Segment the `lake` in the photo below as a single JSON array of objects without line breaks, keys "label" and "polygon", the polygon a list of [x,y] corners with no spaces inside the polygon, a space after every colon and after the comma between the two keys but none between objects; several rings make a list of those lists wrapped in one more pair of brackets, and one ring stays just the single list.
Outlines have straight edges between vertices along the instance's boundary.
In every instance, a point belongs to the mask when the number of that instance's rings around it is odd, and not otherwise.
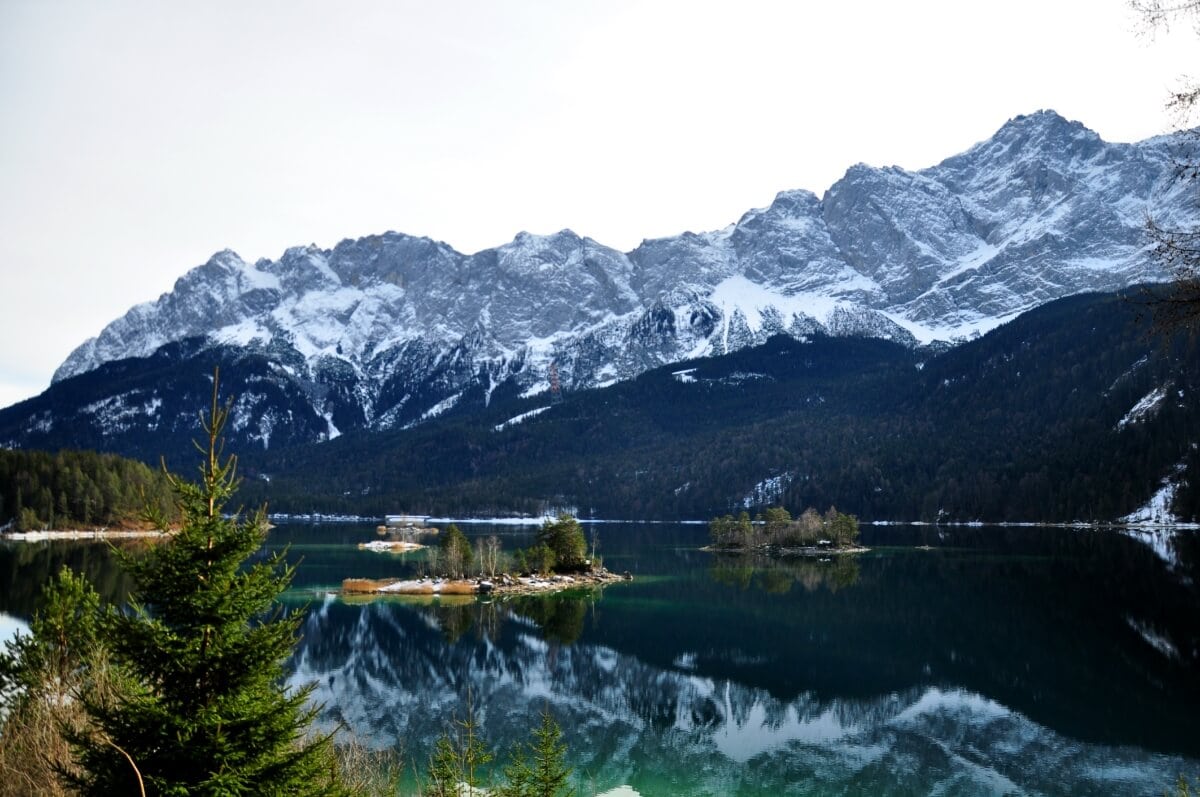
[{"label": "lake", "polygon": [[[285,525],[271,531],[268,548],[287,547],[300,564],[287,605],[306,612],[302,642],[290,666],[293,684],[316,682],[322,724],[344,723],[370,747],[398,747],[406,760],[423,766],[436,736],[473,704],[476,723],[501,752],[549,710],[561,725],[586,796],[627,783],[643,795],[910,794],[1162,795],[1179,774],[1200,775],[1200,561],[1199,535],[1056,528],[863,527],[868,554],[826,562],[802,559],[770,561],[702,552],[706,528],[679,524],[599,524],[599,550],[610,570],[633,573],[634,581],[542,598],[342,601],[327,592],[344,578],[415,575],[424,554],[384,555],[356,550],[356,543],[376,539],[373,526]],[[5,544],[0,549],[0,612],[27,618],[38,586],[64,562],[88,574],[104,595],[118,600],[129,587],[104,545],[81,543]],[[507,550],[530,543],[534,529],[463,525],[468,537],[497,533]]]}]

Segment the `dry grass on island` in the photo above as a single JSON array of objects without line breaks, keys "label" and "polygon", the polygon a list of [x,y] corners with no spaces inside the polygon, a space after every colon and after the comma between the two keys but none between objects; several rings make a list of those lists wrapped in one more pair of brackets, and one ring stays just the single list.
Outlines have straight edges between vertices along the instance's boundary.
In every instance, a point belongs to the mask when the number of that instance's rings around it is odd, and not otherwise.
[{"label": "dry grass on island", "polygon": [[[459,595],[544,593],[576,588],[597,586],[631,579],[630,574],[617,575],[605,569],[595,555],[596,537],[592,536],[592,554],[588,556],[588,542],[577,520],[569,515],[561,515],[557,520],[546,522],[539,531],[534,545],[510,555],[501,550],[499,538],[494,535],[476,540],[475,547],[456,526],[451,524],[440,537],[437,546],[418,546],[426,549],[426,559],[420,566],[423,571],[415,578],[377,579],[347,578],[342,583],[343,595]],[[361,544],[360,548],[381,548],[400,540]]]}]

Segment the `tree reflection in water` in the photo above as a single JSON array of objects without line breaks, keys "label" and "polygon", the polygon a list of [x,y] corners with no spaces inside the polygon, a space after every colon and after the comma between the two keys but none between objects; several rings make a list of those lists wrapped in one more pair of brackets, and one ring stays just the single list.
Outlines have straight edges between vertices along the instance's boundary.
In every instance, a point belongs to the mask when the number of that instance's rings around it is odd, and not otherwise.
[{"label": "tree reflection in water", "polygon": [[574,590],[553,595],[517,596],[493,600],[478,600],[473,596],[440,596],[427,601],[426,613],[440,629],[447,643],[454,644],[465,634],[474,628],[476,639],[496,640],[504,621],[524,619],[533,623],[547,642],[569,645],[577,641],[583,632],[588,608],[598,597],[598,591]]},{"label": "tree reflection in water", "polygon": [[854,556],[840,555],[823,559],[812,557],[792,557],[778,558],[751,553],[733,555],[721,553],[716,555],[708,571],[711,578],[718,583],[744,590],[754,587],[776,595],[788,594],[797,581],[806,593],[813,593],[823,588],[833,593],[856,584],[860,577],[860,565]]}]

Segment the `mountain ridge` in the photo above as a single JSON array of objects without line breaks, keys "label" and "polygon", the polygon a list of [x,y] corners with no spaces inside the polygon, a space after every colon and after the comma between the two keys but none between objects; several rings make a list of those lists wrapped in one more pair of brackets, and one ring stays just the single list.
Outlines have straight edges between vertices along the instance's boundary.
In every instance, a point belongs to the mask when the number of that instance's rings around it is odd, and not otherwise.
[{"label": "mountain ridge", "polygon": [[759,344],[774,334],[867,334],[911,346],[971,337],[1045,301],[1085,290],[1113,290],[1145,278],[1143,222],[1148,211],[1169,217],[1186,213],[1170,167],[1177,139],[1163,136],[1134,144],[1109,144],[1079,123],[1044,110],[1010,120],[992,137],[919,172],[855,164],[820,197],[804,189],[780,191],[768,206],[749,210],[726,229],[646,240],[623,253],[567,229],[546,236],[520,232],[506,244],[467,255],[440,241],[394,232],[342,241],[329,250],[310,245],[288,248],[279,259],[248,263],[227,249],[182,276],[160,299],[136,306],[72,352],[55,373],[54,382],[92,370],[105,361],[148,355],[167,343],[192,338],[263,353],[314,396],[313,412],[332,418],[328,434],[349,428],[389,428],[418,422],[480,385],[487,402],[497,386],[510,381],[522,391],[547,391],[552,362],[566,391],[610,384],[664,364]]}]

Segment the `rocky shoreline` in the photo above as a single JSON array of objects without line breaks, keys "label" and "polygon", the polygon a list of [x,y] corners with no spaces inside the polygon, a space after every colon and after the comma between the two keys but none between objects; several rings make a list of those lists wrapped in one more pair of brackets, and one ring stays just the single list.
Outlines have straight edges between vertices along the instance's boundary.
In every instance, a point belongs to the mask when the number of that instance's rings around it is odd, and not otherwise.
[{"label": "rocky shoreline", "polygon": [[603,569],[581,573],[544,576],[517,576],[502,574],[492,579],[479,578],[467,579],[422,578],[418,579],[347,579],[343,581],[341,594],[349,595],[497,595],[550,593],[575,588],[599,586],[633,579],[630,573],[618,574]]}]

